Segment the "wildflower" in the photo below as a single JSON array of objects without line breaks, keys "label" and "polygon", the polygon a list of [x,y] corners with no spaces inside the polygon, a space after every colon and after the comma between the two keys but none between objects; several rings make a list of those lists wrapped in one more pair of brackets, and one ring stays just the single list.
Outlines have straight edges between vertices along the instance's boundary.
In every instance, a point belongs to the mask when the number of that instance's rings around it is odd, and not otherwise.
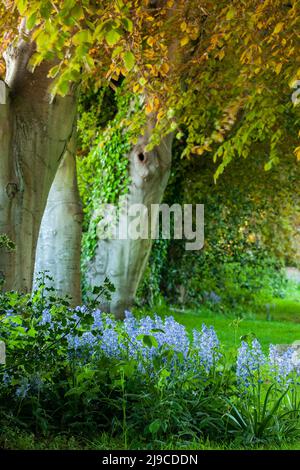
[{"label": "wildflower", "polygon": [[255,375],[258,375],[257,379],[261,380],[260,374],[261,372],[261,368],[266,364],[266,360],[265,356],[262,351],[260,343],[254,338],[250,347],[246,342],[243,341],[238,351],[236,376],[237,374],[238,383],[243,386],[248,387],[253,381]]},{"label": "wildflower", "polygon": [[23,379],[20,385],[16,390],[16,396],[23,399],[26,397],[28,392],[30,388],[30,385],[27,379]]},{"label": "wildflower", "polygon": [[42,313],[42,317],[39,323],[39,325],[44,325],[48,323],[50,324],[52,319],[51,313],[50,313],[49,309],[44,309]]},{"label": "wildflower", "polygon": [[193,345],[198,355],[198,359],[201,365],[205,369],[206,373],[209,373],[215,363],[219,360],[221,356],[220,351],[220,344],[216,332],[212,326],[208,328],[207,326],[203,324],[201,331],[193,330]]},{"label": "wildflower", "polygon": [[290,348],[285,351],[281,353],[278,350],[274,345],[270,345],[269,349],[269,353],[270,371],[273,377],[279,384],[285,385],[290,383],[292,379],[291,375],[295,368],[293,361],[293,354],[294,352],[292,348]]}]

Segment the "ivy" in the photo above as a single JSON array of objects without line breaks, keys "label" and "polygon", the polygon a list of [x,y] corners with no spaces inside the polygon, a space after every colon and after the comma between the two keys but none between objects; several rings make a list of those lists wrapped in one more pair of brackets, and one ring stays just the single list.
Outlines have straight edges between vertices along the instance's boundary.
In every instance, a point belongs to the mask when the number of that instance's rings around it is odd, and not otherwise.
[{"label": "ivy", "polygon": [[14,251],[15,247],[15,243],[12,241],[10,239],[6,234],[0,234],[0,249],[4,249],[9,252]]},{"label": "ivy", "polygon": [[[130,182],[128,171],[129,160],[127,156],[131,148],[136,130],[129,126],[130,115],[138,111],[139,105],[133,97],[122,89],[110,97],[113,109],[117,110],[113,118],[108,120],[104,129],[101,125],[96,125],[97,119],[101,123],[105,120],[102,110],[98,113],[106,93],[102,91],[97,99],[86,112],[81,105],[81,115],[78,126],[83,156],[78,158],[78,173],[79,189],[84,207],[83,262],[83,268],[94,255],[98,240],[97,235],[97,225],[100,218],[96,215],[99,204],[117,204],[120,196],[127,194]],[[85,156],[84,153],[88,146],[88,138],[93,139],[91,148]],[[86,128],[91,126],[87,134]],[[106,102],[104,113],[107,106]]]}]

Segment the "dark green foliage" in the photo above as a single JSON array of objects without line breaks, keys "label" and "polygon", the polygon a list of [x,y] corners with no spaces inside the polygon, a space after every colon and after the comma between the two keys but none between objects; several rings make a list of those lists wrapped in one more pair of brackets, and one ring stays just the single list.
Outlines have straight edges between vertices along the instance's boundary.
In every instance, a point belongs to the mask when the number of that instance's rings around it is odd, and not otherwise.
[{"label": "dark green foliage", "polygon": [[300,192],[296,183],[299,177],[299,168],[294,166],[294,155],[287,155],[280,165],[267,173],[263,169],[266,156],[262,154],[259,146],[247,160],[241,159],[234,161],[229,169],[214,185],[213,178],[215,166],[211,161],[202,157],[184,162],[179,158],[180,148],[175,148],[172,173],[165,197],[165,203],[194,204],[204,203],[205,207],[205,245],[201,251],[185,251],[185,240],[158,240],[154,243],[147,272],[139,291],[139,301],[151,303],[162,294],[169,302],[191,306],[207,302],[220,311],[228,307],[234,309],[275,296],[281,296],[285,282],[281,267],[285,264],[292,265],[299,263],[297,228],[299,213]]}]

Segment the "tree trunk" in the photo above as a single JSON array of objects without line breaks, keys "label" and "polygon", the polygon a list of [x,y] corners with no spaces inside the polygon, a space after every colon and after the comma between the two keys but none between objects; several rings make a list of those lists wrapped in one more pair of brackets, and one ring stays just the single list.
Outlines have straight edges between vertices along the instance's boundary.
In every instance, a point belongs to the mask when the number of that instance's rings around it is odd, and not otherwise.
[{"label": "tree trunk", "polygon": [[53,64],[43,63],[32,73],[28,70],[28,63],[33,51],[33,44],[20,40],[17,45],[13,45],[7,50],[5,58],[7,67],[5,83],[1,82],[0,127],[1,140],[0,145],[0,233],[6,233],[16,245],[15,252],[1,255],[0,270],[5,276],[4,290],[13,289],[26,292],[31,290],[34,267],[36,247],[40,224],[51,185],[75,124],[76,108],[76,101],[73,95],[51,99],[49,92],[51,81],[47,76],[49,69]]},{"label": "tree trunk", "polygon": [[[109,303],[102,303],[102,308],[113,313],[118,318],[123,318],[126,309],[132,306],[138,285],[144,272],[151,249],[152,243],[151,237],[141,238],[135,239],[99,239],[94,258],[89,261],[86,275],[88,284],[92,286],[102,285],[106,276],[114,284],[115,290]],[[159,146],[148,152],[144,150],[148,140],[146,136],[142,138],[129,154],[129,172],[131,181],[127,198],[128,208],[134,204],[143,204],[148,210],[148,221],[145,220],[145,225],[151,226],[151,204],[157,204],[161,202],[169,177],[171,162],[171,150],[173,137],[169,135],[162,140]],[[125,220],[121,217],[117,226],[117,233],[121,224],[125,225],[131,222],[130,216]]]},{"label": "tree trunk", "polygon": [[36,255],[35,272],[35,285],[39,273],[47,271],[52,280],[46,280],[46,284],[55,288],[59,295],[63,296],[67,295],[71,297],[73,305],[80,305],[81,299],[80,264],[82,221],[82,207],[80,201],[77,184],[76,163],[76,138],[74,134],[71,140],[55,177],[48,197],[47,204],[43,217],[40,230]]}]

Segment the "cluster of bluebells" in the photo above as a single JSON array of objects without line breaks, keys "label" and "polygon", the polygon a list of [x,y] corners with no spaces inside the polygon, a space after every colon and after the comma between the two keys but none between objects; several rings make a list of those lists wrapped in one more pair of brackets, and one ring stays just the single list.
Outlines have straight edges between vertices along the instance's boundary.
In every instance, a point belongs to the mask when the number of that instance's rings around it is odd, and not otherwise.
[{"label": "cluster of bluebells", "polygon": [[256,385],[257,381],[261,381],[262,373],[264,367],[267,361],[260,344],[257,339],[254,339],[251,345],[244,341],[242,342],[241,346],[238,351],[237,362],[237,367],[236,372],[238,384],[242,387],[246,387],[247,388],[251,385]]},{"label": "cluster of bluebells", "polygon": [[[158,315],[135,318],[130,311],[125,312],[125,321],[121,324],[107,315],[101,313],[98,309],[92,313],[94,320],[93,333],[89,332],[85,333],[81,336],[68,335],[69,346],[80,354],[83,348],[94,354],[101,354],[108,358],[125,359],[136,359],[139,363],[139,371],[145,371],[151,369],[155,357],[160,357],[164,351],[172,351],[172,359],[167,366],[176,368],[180,365],[181,373],[189,371],[209,373],[221,358],[220,344],[213,326],[209,328],[203,325],[201,331],[194,330],[192,339],[190,339],[184,326],[176,321],[171,315],[163,319]],[[145,335],[153,337],[156,344],[151,346],[144,344],[143,339]]]},{"label": "cluster of bluebells", "polygon": [[[69,311],[69,317],[61,324],[57,321],[48,308],[44,309],[38,318],[38,328],[49,331],[54,331],[59,325],[67,342],[67,353],[70,358],[76,358],[80,361],[89,362],[95,358],[104,357],[110,359],[124,360],[131,359],[137,361],[139,371],[144,374],[153,371],[154,363],[156,358],[168,362],[167,367],[177,376],[184,377],[186,373],[200,374],[205,381],[209,373],[222,362],[222,357],[219,340],[213,327],[208,327],[203,324],[201,330],[194,330],[191,339],[183,325],[179,323],[171,316],[163,318],[157,315],[138,318],[134,317],[131,312],[126,312],[125,319],[122,323],[97,309],[92,311],[85,306],[81,306]],[[254,339],[251,344],[243,341],[238,351],[236,373],[238,386],[244,391],[251,386],[254,387],[266,377],[265,372],[279,383],[284,385],[289,384],[295,371],[300,375],[300,368],[296,369],[293,359],[293,351],[289,350],[280,354],[274,346],[270,346],[269,357],[264,354],[258,341]],[[24,398],[30,389],[40,389],[43,385],[43,379],[37,375],[28,379],[20,380],[16,392],[17,398]],[[3,376],[3,385],[8,387],[12,380],[5,372]],[[84,326],[84,318],[89,314],[92,322],[88,328]],[[145,335],[155,340],[145,342]],[[7,318],[14,316],[12,312],[7,312]],[[14,317],[10,324],[14,327]],[[164,353],[171,351],[170,355]]]},{"label": "cluster of bluebells", "polygon": [[212,326],[208,328],[204,323],[200,332],[197,330],[193,330],[193,342],[192,346],[197,353],[195,357],[208,374],[221,358],[220,348],[220,344],[216,332]]},{"label": "cluster of bluebells", "polygon": [[288,384],[292,382],[292,374],[295,369],[295,365],[293,361],[293,356],[294,352],[292,348],[290,348],[285,351],[280,353],[274,345],[270,345],[269,352],[269,357],[270,371],[273,377],[278,384]]},{"label": "cluster of bluebells", "polygon": [[268,358],[263,352],[260,344],[255,338],[250,346],[247,342],[242,342],[242,344],[238,351],[236,372],[238,384],[243,388],[248,388],[249,386],[256,387],[257,383],[262,382],[264,377],[271,381],[283,386],[287,386],[296,380],[298,383],[298,378],[300,375],[300,369],[299,364],[295,363],[294,358],[294,352],[292,348],[287,349],[286,351],[282,352],[274,345],[270,345]]}]

